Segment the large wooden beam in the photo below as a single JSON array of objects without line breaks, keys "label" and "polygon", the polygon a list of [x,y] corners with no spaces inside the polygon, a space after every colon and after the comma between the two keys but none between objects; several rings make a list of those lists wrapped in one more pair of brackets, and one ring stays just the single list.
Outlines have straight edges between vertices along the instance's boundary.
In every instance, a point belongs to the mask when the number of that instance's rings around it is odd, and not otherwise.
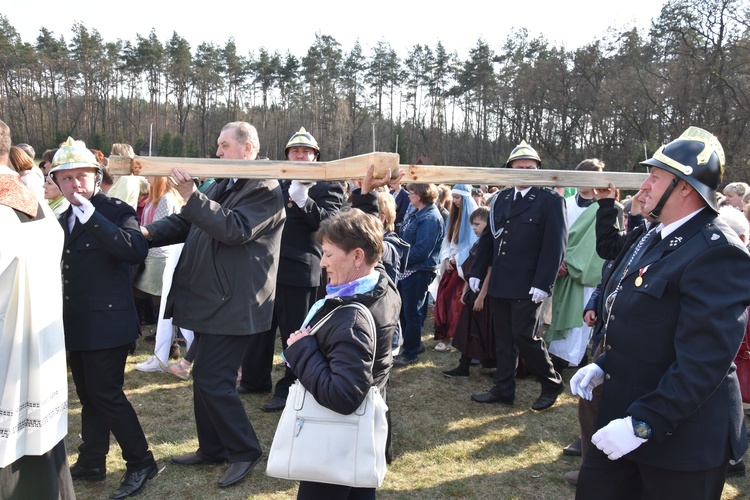
[{"label": "large wooden beam", "polygon": [[332,161],[314,163],[282,161],[209,159],[158,157],[137,157],[132,159],[122,156],[109,156],[109,171],[115,175],[125,175],[130,173],[132,167],[140,170],[140,175],[167,176],[174,166],[185,170],[195,177],[230,177],[260,179],[269,178],[294,180],[346,180],[363,178],[369,165],[375,165],[375,178],[384,178],[389,168],[393,173],[402,168],[406,174],[402,182],[411,182],[483,184],[501,186],[509,185],[561,187],[606,187],[610,182],[622,189],[638,189],[647,175],[643,173],[609,172],[596,173],[567,170],[535,170],[471,167],[420,165],[399,165],[399,154],[376,152]]}]

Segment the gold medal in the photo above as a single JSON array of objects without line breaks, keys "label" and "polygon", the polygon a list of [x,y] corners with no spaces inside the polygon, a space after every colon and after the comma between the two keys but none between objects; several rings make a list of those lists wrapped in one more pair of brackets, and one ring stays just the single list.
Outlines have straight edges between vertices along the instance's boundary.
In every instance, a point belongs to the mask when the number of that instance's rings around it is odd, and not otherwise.
[{"label": "gold medal", "polygon": [[643,282],[643,280],[641,276],[638,276],[635,280],[635,285],[636,287],[640,287]]}]

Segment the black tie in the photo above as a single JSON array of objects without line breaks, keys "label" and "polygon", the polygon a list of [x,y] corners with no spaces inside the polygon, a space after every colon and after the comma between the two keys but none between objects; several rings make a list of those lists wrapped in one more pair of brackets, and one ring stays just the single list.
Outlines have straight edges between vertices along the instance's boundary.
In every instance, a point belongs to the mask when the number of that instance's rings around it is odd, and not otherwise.
[{"label": "black tie", "polygon": [[516,194],[511,206],[511,208],[513,208],[517,206],[519,202],[523,199],[523,196],[521,192],[519,190]]}]

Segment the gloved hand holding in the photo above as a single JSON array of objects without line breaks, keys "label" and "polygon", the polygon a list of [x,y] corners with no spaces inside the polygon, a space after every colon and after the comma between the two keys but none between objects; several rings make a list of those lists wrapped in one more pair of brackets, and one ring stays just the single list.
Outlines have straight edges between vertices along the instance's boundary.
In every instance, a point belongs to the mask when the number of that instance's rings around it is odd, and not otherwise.
[{"label": "gloved hand holding", "polygon": [[594,434],[592,437],[592,442],[595,446],[606,454],[610,460],[616,460],[629,453],[634,450],[648,440],[635,436],[631,416],[613,420]]},{"label": "gloved hand holding", "polygon": [[590,363],[577,371],[570,381],[571,391],[573,395],[579,396],[587,400],[592,400],[592,393],[593,389],[603,383],[604,379],[604,370],[595,363]]},{"label": "gloved hand holding", "polygon": [[78,205],[73,204],[73,212],[81,224],[85,224],[95,212],[95,208],[89,200],[77,193],[73,193],[73,196],[78,203]]},{"label": "gloved hand holding", "polygon": [[546,292],[532,286],[529,292],[529,293],[532,297],[532,301],[537,304],[540,303],[550,295]]},{"label": "gloved hand holding", "polygon": [[480,292],[481,286],[481,281],[479,278],[471,277],[469,279],[469,286],[472,291],[476,293]]},{"label": "gloved hand holding", "polygon": [[290,197],[300,208],[304,208],[308,198],[308,190],[317,183],[314,181],[304,181],[292,180],[291,184],[288,191]]}]

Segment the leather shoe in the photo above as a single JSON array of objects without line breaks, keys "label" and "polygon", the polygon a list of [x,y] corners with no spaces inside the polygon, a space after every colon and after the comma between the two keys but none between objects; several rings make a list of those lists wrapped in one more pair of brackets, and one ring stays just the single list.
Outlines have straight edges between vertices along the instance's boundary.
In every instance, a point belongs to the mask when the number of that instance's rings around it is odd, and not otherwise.
[{"label": "leather shoe", "polygon": [[248,475],[255,465],[259,462],[262,457],[261,453],[255,460],[244,462],[236,462],[231,464],[218,482],[218,486],[224,488],[235,484]]},{"label": "leather shoe", "polygon": [[726,477],[740,477],[745,476],[746,472],[746,468],[745,464],[743,460],[740,460],[734,463],[730,463],[727,470]]},{"label": "leather shoe", "polygon": [[582,450],[581,437],[577,438],[565,448],[563,448],[563,454],[569,456],[582,456]]},{"label": "leather shoe", "polygon": [[286,402],[286,398],[284,398],[278,395],[274,395],[269,401],[262,406],[262,409],[267,412],[273,412],[282,411],[285,407]]},{"label": "leather shoe", "polygon": [[506,405],[514,405],[514,396],[501,396],[494,394],[491,390],[483,393],[475,393],[471,395],[471,399],[475,402],[489,404],[494,403],[498,403]]},{"label": "leather shoe", "polygon": [[392,366],[395,367],[404,367],[419,362],[418,357],[414,357],[412,358],[402,355],[393,361]]},{"label": "leather shoe", "polygon": [[564,474],[564,478],[567,483],[573,486],[577,486],[579,471],[577,470],[575,471],[570,471]]},{"label": "leather shoe", "polygon": [[127,472],[122,481],[119,489],[114,492],[110,498],[116,500],[126,498],[137,494],[145,485],[148,479],[150,479],[156,476],[158,472],[158,465],[154,462],[142,470],[131,472]]},{"label": "leather shoe", "polygon": [[268,393],[272,391],[272,387],[262,388],[252,388],[250,389],[240,384],[236,387],[238,394],[257,394]]},{"label": "leather shoe", "polygon": [[190,453],[188,454],[172,456],[171,459],[172,463],[180,465],[201,465],[220,464],[224,464],[228,463],[227,460],[213,460],[205,459],[196,453]]},{"label": "leather shoe", "polygon": [[77,463],[70,467],[70,473],[73,480],[85,480],[91,482],[100,482],[106,480],[106,468],[86,468],[82,467]]},{"label": "leather shoe", "polygon": [[553,405],[556,401],[558,396],[564,391],[565,386],[561,383],[559,387],[549,392],[543,392],[532,406],[532,410],[541,411],[547,409]]}]

